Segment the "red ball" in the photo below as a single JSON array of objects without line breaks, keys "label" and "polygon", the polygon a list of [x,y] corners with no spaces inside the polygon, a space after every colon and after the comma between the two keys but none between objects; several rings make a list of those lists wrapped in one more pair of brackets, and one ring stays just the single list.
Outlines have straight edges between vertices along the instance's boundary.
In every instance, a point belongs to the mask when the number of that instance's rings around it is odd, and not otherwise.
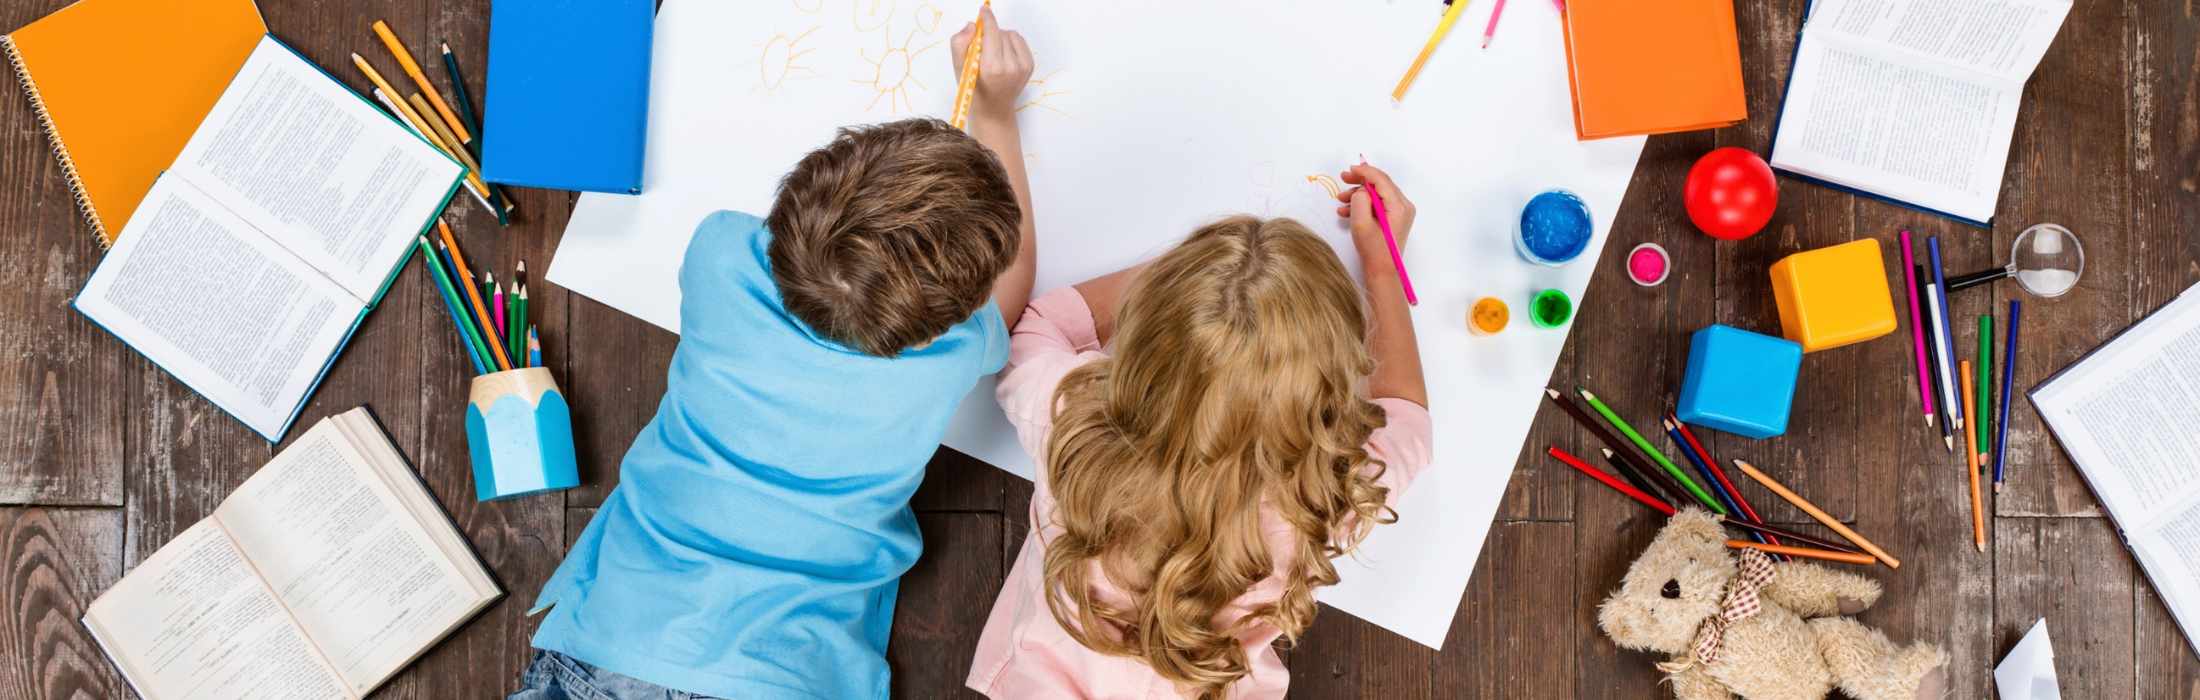
[{"label": "red ball", "polygon": [[1726,147],[1711,151],[1694,164],[1684,184],[1683,200],[1688,215],[1696,226],[1710,236],[1726,240],[1737,240],[1751,236],[1763,228],[1773,216],[1778,200],[1778,187],[1773,171],[1765,161],[1753,152],[1739,147]]}]

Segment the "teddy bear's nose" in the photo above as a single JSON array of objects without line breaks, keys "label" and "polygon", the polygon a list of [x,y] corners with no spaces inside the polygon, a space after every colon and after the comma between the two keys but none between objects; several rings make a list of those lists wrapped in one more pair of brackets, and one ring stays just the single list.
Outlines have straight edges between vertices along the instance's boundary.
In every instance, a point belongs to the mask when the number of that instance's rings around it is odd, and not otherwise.
[{"label": "teddy bear's nose", "polygon": [[1661,596],[1667,599],[1676,599],[1680,597],[1681,593],[1681,589],[1677,579],[1669,579],[1664,585],[1661,590]]}]

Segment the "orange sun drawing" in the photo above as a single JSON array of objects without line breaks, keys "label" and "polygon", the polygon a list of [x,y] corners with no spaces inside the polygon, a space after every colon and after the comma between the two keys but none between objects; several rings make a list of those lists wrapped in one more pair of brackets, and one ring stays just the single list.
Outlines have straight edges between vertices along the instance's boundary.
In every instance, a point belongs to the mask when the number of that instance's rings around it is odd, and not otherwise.
[{"label": "orange sun drawing", "polygon": [[750,94],[762,89],[767,96],[775,92],[785,94],[784,86],[788,82],[821,76],[814,69],[798,64],[797,60],[816,49],[801,47],[801,42],[823,27],[813,27],[793,37],[778,33],[761,46],[760,58],[736,67],[757,66],[759,81]]},{"label": "orange sun drawing", "polygon": [[1335,178],[1326,174],[1305,176],[1305,181],[1319,185],[1333,199],[1341,194],[1341,185]]},{"label": "orange sun drawing", "polygon": [[855,79],[855,82],[868,84],[878,93],[866,108],[866,112],[872,109],[883,99],[888,103],[890,111],[897,113],[905,109],[914,109],[909,94],[909,86],[913,85],[919,89],[927,89],[912,72],[915,57],[941,43],[936,41],[921,48],[911,49],[917,31],[912,29],[907,38],[897,47],[890,41],[890,29],[882,34],[887,36],[887,48],[879,57],[873,58],[865,49],[858,53],[877,69],[872,79]]},{"label": "orange sun drawing", "polygon": [[1036,107],[1049,110],[1076,119],[1069,112],[1048,103],[1048,99],[1071,93],[1067,91],[1051,90],[1047,83],[1066,68],[1056,68],[1052,70],[1027,81],[1027,92],[1033,87],[1038,88],[1039,94],[1017,107],[1016,111],[1021,111],[1027,108]]}]

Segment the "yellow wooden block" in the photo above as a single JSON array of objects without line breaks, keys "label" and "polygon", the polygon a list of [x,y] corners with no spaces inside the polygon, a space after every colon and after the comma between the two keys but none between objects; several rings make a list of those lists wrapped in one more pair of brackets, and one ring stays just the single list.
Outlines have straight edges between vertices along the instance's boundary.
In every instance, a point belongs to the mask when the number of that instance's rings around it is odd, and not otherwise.
[{"label": "yellow wooden block", "polygon": [[1791,255],[1772,265],[1770,272],[1785,338],[1800,344],[1807,353],[1873,339],[1896,330],[1897,323],[1879,243],[1873,239],[1866,239]]}]

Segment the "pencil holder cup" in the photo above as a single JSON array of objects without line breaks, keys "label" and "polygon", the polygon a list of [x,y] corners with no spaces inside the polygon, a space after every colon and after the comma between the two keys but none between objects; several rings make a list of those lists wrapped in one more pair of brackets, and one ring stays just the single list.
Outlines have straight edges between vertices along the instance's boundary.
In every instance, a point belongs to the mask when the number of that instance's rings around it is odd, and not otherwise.
[{"label": "pencil holder cup", "polygon": [[569,409],[547,368],[531,367],[478,376],[473,380],[466,410],[467,437],[479,501],[499,500],[561,490],[579,485]]}]

